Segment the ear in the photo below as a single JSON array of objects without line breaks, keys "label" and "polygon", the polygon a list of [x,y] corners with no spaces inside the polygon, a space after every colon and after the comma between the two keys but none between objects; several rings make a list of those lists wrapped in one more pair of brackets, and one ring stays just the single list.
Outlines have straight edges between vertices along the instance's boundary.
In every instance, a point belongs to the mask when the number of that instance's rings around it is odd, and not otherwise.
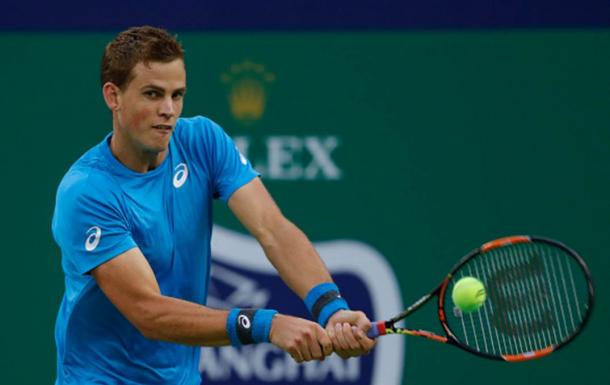
[{"label": "ear", "polygon": [[102,88],[103,95],[105,102],[110,110],[114,111],[120,109],[120,95],[121,91],[120,88],[111,82],[106,82]]}]

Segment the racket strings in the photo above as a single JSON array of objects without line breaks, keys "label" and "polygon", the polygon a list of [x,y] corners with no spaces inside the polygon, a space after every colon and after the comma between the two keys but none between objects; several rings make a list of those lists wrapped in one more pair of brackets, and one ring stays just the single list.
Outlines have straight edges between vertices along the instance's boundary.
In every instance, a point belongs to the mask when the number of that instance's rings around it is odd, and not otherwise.
[{"label": "racket strings", "polygon": [[[448,325],[452,332],[460,342],[480,352],[495,355],[517,354],[539,350],[560,344],[576,332],[586,316],[588,300],[588,283],[580,266],[574,258],[558,247],[543,243],[521,243],[493,249],[472,259],[456,272],[446,292],[445,305]],[[487,291],[487,298],[483,306],[476,312],[464,313],[454,308],[450,297],[454,282],[465,276],[474,276],[483,282]]]}]

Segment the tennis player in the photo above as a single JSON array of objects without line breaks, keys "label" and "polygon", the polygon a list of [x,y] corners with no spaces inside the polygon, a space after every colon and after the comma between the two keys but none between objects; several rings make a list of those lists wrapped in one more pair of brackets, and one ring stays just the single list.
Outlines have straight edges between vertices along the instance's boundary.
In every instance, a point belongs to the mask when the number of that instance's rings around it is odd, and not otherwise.
[{"label": "tennis player", "polygon": [[[375,342],[365,337],[371,323],[361,311],[351,311],[307,237],[280,212],[255,171],[220,126],[205,117],[180,118],[186,89],[186,77],[183,48],[167,31],[151,27],[137,27],[121,32],[106,46],[101,65],[101,82],[104,101],[112,113],[113,131],[75,162],[63,178],[58,188],[52,227],[54,237],[61,249],[63,270],[65,274],[65,292],[57,318],[55,335],[57,347],[57,385],[72,384],[199,384],[200,346],[240,345],[270,342],[290,354],[296,362],[322,360],[334,351],[345,358],[365,354],[373,348]],[[315,322],[278,313],[272,309],[246,309],[216,310],[205,306],[210,270],[210,244],[212,225],[212,199],[221,199],[260,243],[267,256],[288,286],[303,299]]]}]

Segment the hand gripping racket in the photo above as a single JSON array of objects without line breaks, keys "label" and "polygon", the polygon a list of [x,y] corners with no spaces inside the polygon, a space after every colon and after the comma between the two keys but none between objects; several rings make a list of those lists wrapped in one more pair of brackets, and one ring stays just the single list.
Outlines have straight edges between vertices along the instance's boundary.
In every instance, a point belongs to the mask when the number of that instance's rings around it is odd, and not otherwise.
[{"label": "hand gripping racket", "polygon": [[[594,290],[589,270],[582,258],[573,250],[559,242],[545,238],[530,236],[512,236],[491,241],[472,251],[461,259],[435,290],[424,296],[398,315],[386,321],[374,322],[368,336],[373,337],[389,334],[401,334],[418,336],[450,344],[482,357],[513,362],[533,359],[545,356],[561,348],[571,341],[582,331],[590,316],[593,306]],[[487,299],[477,311],[466,313],[454,306],[451,297],[452,288],[458,280],[466,276],[473,276],[482,282],[487,292]],[[413,313],[435,296],[438,298],[438,316],[445,335],[440,335],[427,331],[397,327],[396,323]]]}]

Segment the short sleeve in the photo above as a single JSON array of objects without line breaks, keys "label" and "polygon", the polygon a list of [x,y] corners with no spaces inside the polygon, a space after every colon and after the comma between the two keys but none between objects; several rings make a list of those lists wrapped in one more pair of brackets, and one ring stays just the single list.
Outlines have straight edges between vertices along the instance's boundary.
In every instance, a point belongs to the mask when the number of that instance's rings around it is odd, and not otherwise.
[{"label": "short sleeve", "polygon": [[235,191],[255,178],[260,175],[252,166],[250,162],[240,152],[234,142],[219,125],[209,119],[202,117],[184,119],[184,122],[195,127],[190,127],[191,134],[196,143],[197,150],[208,165],[204,166],[210,171],[211,184],[213,197],[226,202]]},{"label": "short sleeve", "polygon": [[226,202],[237,189],[246,184],[259,175],[252,167],[251,163],[241,153],[231,138],[223,131],[221,127],[214,123],[213,125],[213,133],[217,136],[216,145],[217,145],[215,153],[216,157],[215,163],[214,196]]},{"label": "short sleeve", "polygon": [[72,171],[65,176],[58,189],[55,210],[52,223],[53,234],[62,252],[62,264],[66,273],[82,275],[107,261],[136,246],[129,230],[126,218],[121,209],[120,198],[113,188],[113,183],[106,177],[97,175],[89,170]]}]

